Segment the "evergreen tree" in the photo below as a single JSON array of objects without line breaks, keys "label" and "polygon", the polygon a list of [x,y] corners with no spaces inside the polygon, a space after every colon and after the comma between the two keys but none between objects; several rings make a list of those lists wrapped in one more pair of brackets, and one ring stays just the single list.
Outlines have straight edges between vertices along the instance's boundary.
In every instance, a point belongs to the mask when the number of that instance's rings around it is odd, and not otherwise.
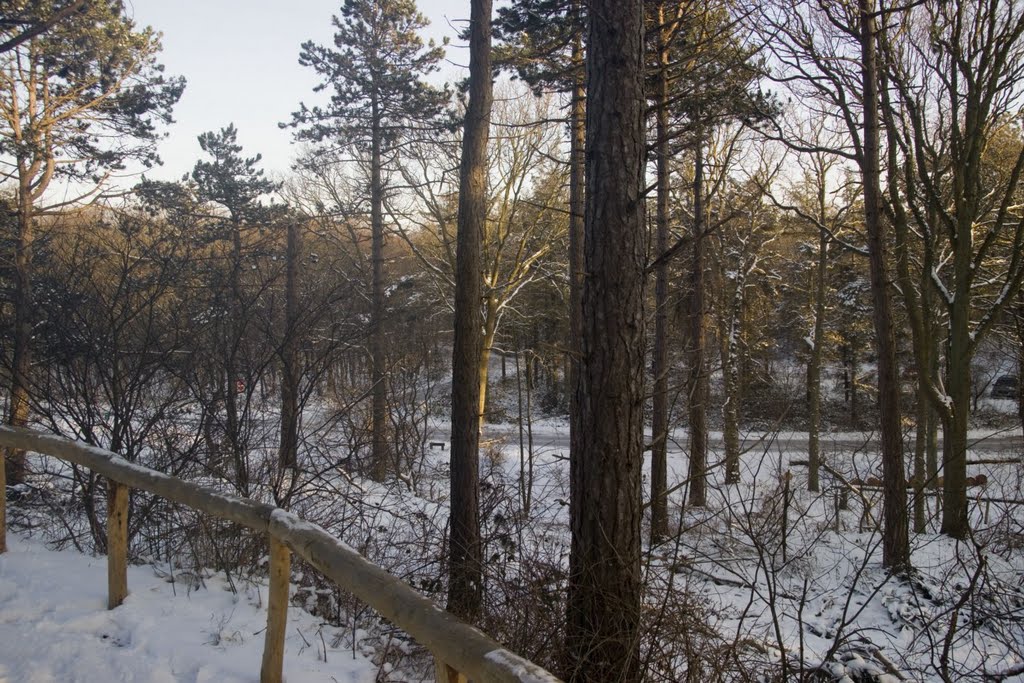
[{"label": "evergreen tree", "polygon": [[566,629],[569,681],[640,681],[641,553],[641,468],[643,455],[644,335],[643,311],[645,256],[643,187],[646,152],[643,53],[644,18],[642,1],[594,0],[590,3],[589,50],[587,57],[586,192],[584,244],[586,276],[582,293],[581,361],[575,389],[578,410],[571,417],[574,424],[570,454],[570,511],[572,536]]},{"label": "evergreen tree", "polygon": [[207,239],[229,241],[226,287],[215,285],[212,290],[214,308],[219,310],[218,347],[223,355],[213,361],[219,367],[213,374],[213,405],[224,405],[223,431],[229,458],[234,467],[235,483],[242,495],[249,495],[249,478],[244,438],[248,402],[243,402],[243,411],[239,411],[239,379],[247,391],[252,389],[246,361],[250,321],[255,313],[252,296],[247,293],[243,277],[247,243],[244,232],[265,229],[280,212],[280,207],[261,203],[260,198],[279,189],[280,185],[263,177],[263,170],[257,167],[262,156],[244,157],[237,141],[237,131],[233,124],[216,132],[207,132],[198,137],[202,150],[212,158],[208,161],[198,160],[191,174],[196,200],[214,210],[214,215],[206,226],[212,231],[203,236]]},{"label": "evergreen tree", "polygon": [[480,384],[477,380],[482,350],[482,237],[486,231],[487,211],[487,152],[493,94],[490,63],[492,5],[490,0],[473,0],[471,7],[469,101],[465,119],[460,168],[453,354],[450,555],[449,610],[470,621],[477,618],[482,602],[482,554],[479,518],[479,472]]},{"label": "evergreen tree", "polygon": [[394,168],[402,143],[440,124],[449,96],[447,91],[434,88],[420,79],[436,69],[444,50],[431,43],[426,46],[416,33],[428,24],[411,0],[345,0],[340,15],[332,18],[336,30],[333,47],[303,43],[299,63],[313,68],[324,80],[315,90],[333,90],[328,105],[309,107],[302,103],[289,124],[297,129],[296,138],[316,142],[328,141],[367,163],[369,176],[369,209],[372,240],[371,315],[369,337],[372,395],[372,432],[371,475],[379,480],[384,478],[388,465],[387,416],[383,322],[385,311],[384,266],[384,207],[388,192],[386,173]]},{"label": "evergreen tree", "polygon": [[9,51],[47,31],[57,24],[67,19],[86,5],[87,0],[69,0],[63,3],[51,2],[44,0],[40,2],[27,2],[24,7],[12,8],[0,18],[0,31],[5,35],[0,45],[0,53]]},{"label": "evergreen tree", "polygon": [[[157,124],[170,122],[170,112],[183,90],[184,80],[166,77],[156,59],[161,47],[158,35],[151,28],[137,29],[120,0],[96,0],[65,16],[46,31],[23,40],[18,26],[0,25],[0,40],[17,43],[0,55],[0,87],[5,94],[0,109],[0,154],[5,166],[0,181],[12,192],[14,321],[11,345],[9,424],[24,425],[28,420],[32,357],[30,346],[34,317],[32,269],[36,219],[40,214],[59,210],[67,201],[47,206],[43,201],[55,178],[72,180],[87,188],[74,201],[92,198],[110,171],[122,168],[131,159],[146,165],[156,162],[155,143],[159,137]],[[67,7],[67,2],[41,0],[34,5],[40,16],[54,17]],[[11,478],[15,483],[23,477],[24,453],[8,453],[12,466]]]},{"label": "evergreen tree", "polygon": [[571,92],[583,74],[582,52],[580,48],[585,30],[585,13],[580,0],[517,0],[498,9],[494,32],[501,43],[496,50],[495,62],[501,68],[512,70],[536,91],[553,90],[560,92]]},{"label": "evergreen tree", "polygon": [[220,205],[227,213],[227,220],[233,233],[243,223],[253,224],[266,220],[271,210],[259,202],[261,197],[277,191],[281,185],[265,178],[263,170],[257,167],[262,157],[258,154],[254,157],[242,157],[242,148],[237,142],[237,131],[233,123],[217,132],[212,131],[201,134],[198,138],[201,149],[213,159],[209,161],[200,160],[196,162],[191,177],[196,186],[196,195],[199,200]]},{"label": "evergreen tree", "polygon": [[[666,533],[666,449],[668,418],[667,339],[667,260],[671,182],[669,164],[685,149],[693,150],[692,217],[689,241],[691,254],[687,293],[687,375],[686,388],[690,441],[689,502],[700,507],[706,503],[709,379],[706,357],[707,298],[705,283],[708,200],[721,184],[705,182],[706,147],[715,129],[732,121],[752,123],[770,115],[774,109],[769,99],[753,88],[762,71],[752,48],[744,44],[724,3],[695,3],[690,0],[667,0],[654,4],[649,12],[648,79],[656,130],[652,155],[657,165],[657,193],[655,211],[655,330],[652,364],[654,379],[652,426],[652,539]],[[726,483],[737,483],[739,474],[738,448],[727,448]]]}]

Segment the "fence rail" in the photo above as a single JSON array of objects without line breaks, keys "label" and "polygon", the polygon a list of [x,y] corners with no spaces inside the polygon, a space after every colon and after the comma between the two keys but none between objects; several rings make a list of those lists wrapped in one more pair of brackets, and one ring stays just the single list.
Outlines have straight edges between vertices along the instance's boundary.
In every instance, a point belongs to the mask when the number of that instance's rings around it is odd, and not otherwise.
[{"label": "fence rail", "polygon": [[108,479],[108,605],[112,609],[120,605],[127,593],[127,513],[130,488],[140,489],[222,519],[268,534],[270,547],[270,592],[261,679],[263,683],[281,682],[290,572],[290,556],[293,551],[343,589],[351,592],[430,650],[437,662],[437,681],[447,683],[470,680],[479,683],[556,683],[560,680],[545,670],[506,649],[481,632],[450,615],[402,581],[372,563],[319,526],[279,508],[211,490],[127,461],[110,451],[31,430],[0,425],[0,447],[33,451],[86,467]]}]

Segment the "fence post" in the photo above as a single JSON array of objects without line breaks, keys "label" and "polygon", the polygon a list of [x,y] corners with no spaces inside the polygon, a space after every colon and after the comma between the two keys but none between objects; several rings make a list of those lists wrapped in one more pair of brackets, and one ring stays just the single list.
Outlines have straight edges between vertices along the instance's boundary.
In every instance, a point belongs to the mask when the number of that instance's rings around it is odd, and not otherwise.
[{"label": "fence post", "polygon": [[464,676],[435,656],[436,677],[436,683],[468,683],[468,679]]},{"label": "fence post", "polygon": [[108,480],[107,539],[108,571],[108,609],[113,609],[121,605],[128,593],[127,582],[128,528],[129,487],[113,480]]},{"label": "fence post", "polygon": [[283,661],[290,579],[290,551],[286,545],[271,535],[269,538],[270,546],[268,617],[260,679],[262,683],[281,683],[283,675]]}]

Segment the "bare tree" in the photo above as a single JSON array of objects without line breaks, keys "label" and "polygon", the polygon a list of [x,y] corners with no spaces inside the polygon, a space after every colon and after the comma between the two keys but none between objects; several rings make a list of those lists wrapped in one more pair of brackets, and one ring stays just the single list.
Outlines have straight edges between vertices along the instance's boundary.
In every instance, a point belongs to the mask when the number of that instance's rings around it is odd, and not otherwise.
[{"label": "bare tree", "polygon": [[[771,36],[770,46],[778,65],[776,78],[801,97],[804,108],[829,120],[832,127],[843,132],[843,146],[832,151],[859,166],[864,196],[864,221],[867,245],[859,250],[869,257],[871,297],[878,367],[878,381],[884,486],[886,494],[884,564],[900,570],[909,564],[906,499],[906,491],[896,358],[881,201],[878,72],[876,56],[876,8],[871,1],[825,3],[802,0],[777,0],[756,13],[757,29]],[[798,137],[778,126],[778,135],[797,151],[815,151],[821,146]]]},{"label": "bare tree", "polygon": [[863,117],[863,152],[859,160],[863,182],[865,227],[869,254],[873,314],[878,362],[878,381],[884,497],[883,565],[896,570],[906,570],[910,564],[907,511],[906,478],[904,467],[901,417],[896,349],[887,272],[885,226],[881,212],[881,201],[878,75],[876,55],[876,29],[875,6],[873,0],[859,0]]},{"label": "bare tree", "polygon": [[[183,80],[166,78],[156,60],[161,45],[153,29],[136,30],[118,2],[90,2],[64,14],[67,6],[41,1],[34,6],[41,14],[60,21],[46,26],[48,33],[27,31],[0,53],[0,138],[3,142],[0,158],[0,180],[14,196],[9,209],[16,229],[13,247],[14,276],[13,299],[14,319],[11,343],[8,424],[23,426],[28,422],[32,360],[32,332],[36,316],[32,287],[36,223],[41,214],[57,212],[68,205],[96,197],[109,171],[134,158],[147,165],[155,160],[156,123],[167,120],[184,87]],[[54,179],[68,178],[85,182],[83,196],[49,202],[45,199]],[[10,473],[0,466],[0,492],[7,479],[16,484],[25,477],[24,452],[8,452]],[[0,552],[6,546],[0,531]],[[0,522],[4,513],[0,500]]]},{"label": "bare tree", "polygon": [[[527,92],[505,89],[493,108],[491,140],[487,161],[488,185],[487,216],[482,237],[482,333],[479,371],[481,419],[485,418],[489,379],[488,367],[506,316],[525,292],[546,276],[557,253],[556,244],[564,233],[563,168],[552,160],[558,152],[557,128],[550,122],[554,107],[551,97],[537,99]],[[449,303],[457,295],[455,249],[457,241],[454,212],[456,197],[452,170],[458,165],[450,153],[454,146],[449,139],[440,140],[413,148],[402,171],[415,199],[403,209],[405,222],[413,229],[399,228],[405,240],[422,263],[441,299]]]},{"label": "bare tree", "polygon": [[[895,228],[901,283],[913,334],[918,376],[943,426],[943,532],[960,539],[969,534],[966,485],[967,435],[971,405],[971,359],[1004,312],[1013,305],[1024,279],[1024,223],[1018,214],[1021,175],[1024,171],[1024,146],[1015,123],[1024,86],[1024,10],[1019,3],[991,1],[968,3],[925,3],[898,15],[900,31],[884,31],[883,65],[889,88],[883,91],[889,146],[888,209]],[[947,317],[945,368],[941,381],[932,369],[937,361],[934,346],[934,314],[929,300],[934,300]],[[1007,154],[1001,169],[994,156]]]}]

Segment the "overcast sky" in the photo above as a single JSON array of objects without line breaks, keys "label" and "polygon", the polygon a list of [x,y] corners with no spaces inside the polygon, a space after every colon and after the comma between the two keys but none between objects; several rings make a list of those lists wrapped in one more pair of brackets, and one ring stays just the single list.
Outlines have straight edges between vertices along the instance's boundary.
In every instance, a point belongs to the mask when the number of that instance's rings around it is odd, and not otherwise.
[{"label": "overcast sky", "polygon": [[[263,154],[263,167],[270,173],[285,173],[295,152],[289,130],[280,130],[277,123],[289,121],[301,100],[309,103],[317,101],[312,89],[319,82],[310,68],[298,66],[300,43],[311,39],[322,44],[332,42],[331,15],[339,12],[341,0],[126,0],[127,8],[140,26],[149,25],[163,33],[163,61],[169,74],[186,76],[188,85],[174,112],[176,122],[169,130],[170,135],[159,147],[164,166],[146,173],[151,178],[175,179],[190,170],[201,153],[196,137],[201,133],[235,123],[245,155]],[[447,35],[452,41],[447,57],[453,63],[464,64],[468,57],[456,45],[455,32],[469,13],[469,0],[419,0],[420,11],[432,21],[426,35],[439,41]],[[461,77],[457,66],[448,63],[444,68],[446,79]]]}]

